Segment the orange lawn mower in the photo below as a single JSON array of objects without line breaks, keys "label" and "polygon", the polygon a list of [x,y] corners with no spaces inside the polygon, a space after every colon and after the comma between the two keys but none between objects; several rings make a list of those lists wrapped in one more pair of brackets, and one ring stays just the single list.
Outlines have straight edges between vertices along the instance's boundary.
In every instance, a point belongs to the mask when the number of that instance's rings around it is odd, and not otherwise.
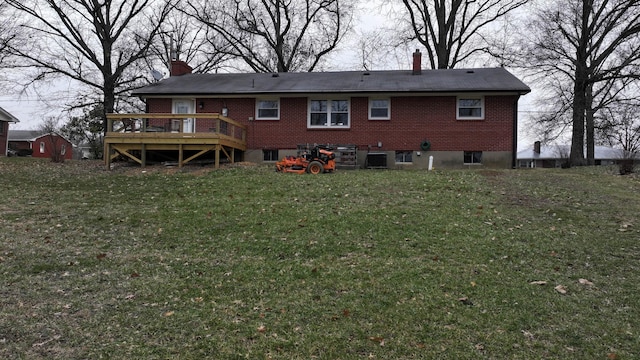
[{"label": "orange lawn mower", "polygon": [[327,172],[331,172],[335,170],[335,155],[330,147],[316,145],[309,151],[305,151],[300,157],[288,156],[284,158],[276,163],[276,171],[281,172],[285,172],[301,174],[305,173],[316,174]]}]

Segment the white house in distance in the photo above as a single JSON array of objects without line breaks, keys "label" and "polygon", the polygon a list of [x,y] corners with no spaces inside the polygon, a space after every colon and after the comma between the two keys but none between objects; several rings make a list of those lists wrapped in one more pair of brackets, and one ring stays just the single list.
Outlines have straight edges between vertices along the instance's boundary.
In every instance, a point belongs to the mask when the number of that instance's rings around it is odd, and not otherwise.
[{"label": "white house in distance", "polygon": [[8,143],[9,123],[18,123],[19,121],[17,118],[1,107],[0,108],[0,156],[6,156],[8,152]]},{"label": "white house in distance", "polygon": [[[540,141],[536,141],[533,145],[528,148],[517,153],[518,168],[556,168],[561,167],[566,164],[569,158],[571,145],[542,145]],[[614,165],[623,159],[630,158],[626,156],[624,150],[603,146],[595,146],[595,154],[594,152],[595,165]]]}]

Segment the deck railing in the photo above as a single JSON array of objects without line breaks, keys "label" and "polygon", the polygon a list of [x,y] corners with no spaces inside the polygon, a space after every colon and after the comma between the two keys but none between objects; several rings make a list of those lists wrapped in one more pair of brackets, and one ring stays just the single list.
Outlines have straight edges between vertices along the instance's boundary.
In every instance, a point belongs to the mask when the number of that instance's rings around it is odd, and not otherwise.
[{"label": "deck railing", "polygon": [[144,114],[107,114],[107,130],[105,138],[105,162],[109,169],[111,162],[121,156],[139,163],[142,167],[146,165],[147,152],[160,151],[176,151],[178,164],[180,166],[209,153],[213,152],[215,157],[215,166],[218,167],[223,156],[231,162],[235,162],[235,150],[246,151],[246,142],[247,130],[246,126],[217,113],[183,114],[155,113]]},{"label": "deck railing", "polygon": [[134,137],[161,138],[209,137],[213,135],[217,135],[235,140],[244,143],[246,142],[246,126],[217,113],[185,114],[153,113],[143,114],[107,114],[107,137],[132,136],[126,134],[138,134]]}]

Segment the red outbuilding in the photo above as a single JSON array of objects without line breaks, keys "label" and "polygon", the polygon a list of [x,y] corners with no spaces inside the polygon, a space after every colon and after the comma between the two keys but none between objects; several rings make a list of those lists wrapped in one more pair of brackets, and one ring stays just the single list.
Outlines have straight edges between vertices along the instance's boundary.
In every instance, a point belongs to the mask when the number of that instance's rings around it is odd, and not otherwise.
[{"label": "red outbuilding", "polygon": [[8,143],[9,148],[15,151],[20,156],[30,156],[40,158],[47,158],[54,159],[54,157],[67,160],[72,159],[73,153],[73,145],[67,138],[55,133],[45,133],[41,131],[29,130],[12,130],[9,132]]}]

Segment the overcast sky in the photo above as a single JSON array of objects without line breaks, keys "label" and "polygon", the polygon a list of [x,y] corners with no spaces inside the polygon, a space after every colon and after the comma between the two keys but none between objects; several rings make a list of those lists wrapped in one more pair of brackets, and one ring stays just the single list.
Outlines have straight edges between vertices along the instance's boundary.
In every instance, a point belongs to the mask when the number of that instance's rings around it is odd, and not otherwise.
[{"label": "overcast sky", "polygon": [[[38,90],[39,94],[10,94],[0,93],[0,106],[19,119],[20,123],[11,125],[11,129],[21,130],[36,129],[46,117],[61,117],[62,123],[67,115],[62,113],[62,108],[75,94],[65,91],[65,89],[73,88],[73,83],[67,80],[62,80],[48,86],[40,86]],[[392,20],[389,16],[388,10],[381,10],[379,4],[381,0],[367,1],[356,15],[354,26],[357,33],[375,30],[389,24]],[[347,39],[338,50],[330,56],[331,62],[328,66],[331,70],[351,70],[359,68],[360,62],[354,39]],[[412,65],[411,54],[414,49],[407,50],[406,58],[395,59],[393,64],[386,64],[389,69],[408,68]],[[534,96],[530,94],[520,99],[521,122],[519,129],[523,130],[522,120],[531,109],[531,100]],[[519,143],[521,147],[532,141],[528,139],[529,135],[524,131],[519,131]],[[423,67],[428,67],[424,65],[425,60],[423,56]],[[40,99],[51,99],[47,102]],[[57,97],[51,100],[53,94]]]}]

